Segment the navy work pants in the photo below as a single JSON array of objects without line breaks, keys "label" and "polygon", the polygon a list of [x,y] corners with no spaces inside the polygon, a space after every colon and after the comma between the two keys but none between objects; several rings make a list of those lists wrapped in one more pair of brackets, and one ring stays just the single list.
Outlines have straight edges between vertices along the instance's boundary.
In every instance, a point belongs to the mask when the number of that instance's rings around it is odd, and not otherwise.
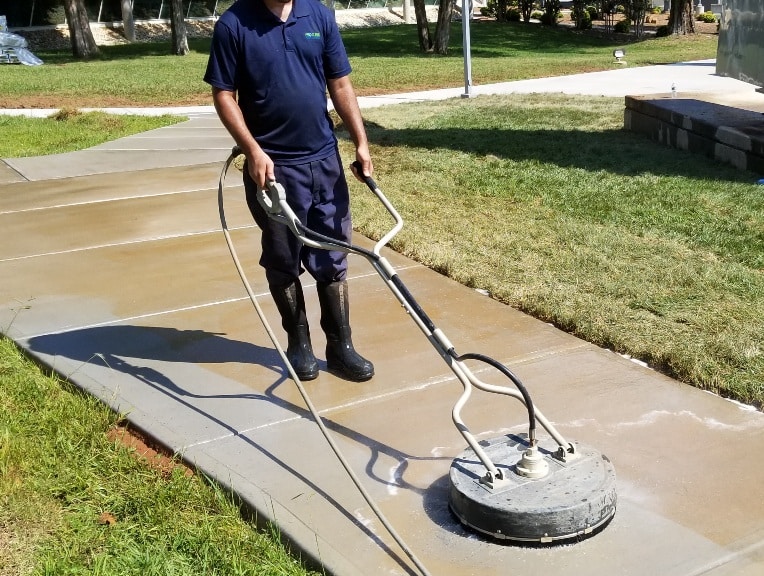
[{"label": "navy work pants", "polygon": [[[275,180],[284,186],[287,202],[303,225],[315,232],[350,243],[352,230],[351,224],[348,187],[338,152],[325,159],[294,166],[274,166]],[[304,246],[285,225],[271,220],[256,198],[257,186],[251,178],[245,165],[244,172],[244,183],[248,207],[262,232],[262,253],[259,264],[264,267],[269,285],[280,286],[296,280],[306,269],[317,282],[333,282],[345,280],[347,271],[347,253],[318,249]]]}]

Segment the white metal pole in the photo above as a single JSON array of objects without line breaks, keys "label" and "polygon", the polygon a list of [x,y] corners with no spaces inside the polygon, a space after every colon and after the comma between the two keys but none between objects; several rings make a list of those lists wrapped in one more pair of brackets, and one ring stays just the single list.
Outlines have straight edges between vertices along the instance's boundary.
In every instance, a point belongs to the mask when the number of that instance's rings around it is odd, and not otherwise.
[{"label": "white metal pole", "polygon": [[404,23],[409,24],[413,21],[411,13],[411,0],[403,0],[403,7]]},{"label": "white metal pole", "polygon": [[472,0],[462,0],[462,15],[463,37],[464,80],[465,86],[465,90],[461,97],[468,98],[472,96],[471,90],[472,86],[471,65],[471,52],[470,25],[472,6]]}]

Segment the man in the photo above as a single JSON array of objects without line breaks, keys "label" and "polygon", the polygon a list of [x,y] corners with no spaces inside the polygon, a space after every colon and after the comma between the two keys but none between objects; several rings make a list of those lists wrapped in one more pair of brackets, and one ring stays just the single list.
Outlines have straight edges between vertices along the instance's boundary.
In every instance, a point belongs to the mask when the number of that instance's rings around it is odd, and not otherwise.
[{"label": "man", "polygon": [[300,275],[306,269],[316,281],[321,313],[321,326],[327,337],[326,359],[329,370],[355,382],[369,380],[374,374],[373,365],[354,350],[350,332],[346,253],[307,248],[283,225],[270,220],[256,199],[256,190],[274,179],[284,186],[290,206],[305,226],[320,233],[349,243],[351,232],[348,189],[325,99],[327,88],[335,108],[351,136],[363,175],[372,176],[373,168],[363,122],[349,75],[351,68],[332,12],[316,0],[239,0],[222,14],[215,27],[205,79],[212,87],[213,100],[220,119],[245,154],[244,183],[248,206],[262,232],[262,266],[288,338],[287,356],[300,380],[311,380],[318,376],[318,365],[312,350]]}]

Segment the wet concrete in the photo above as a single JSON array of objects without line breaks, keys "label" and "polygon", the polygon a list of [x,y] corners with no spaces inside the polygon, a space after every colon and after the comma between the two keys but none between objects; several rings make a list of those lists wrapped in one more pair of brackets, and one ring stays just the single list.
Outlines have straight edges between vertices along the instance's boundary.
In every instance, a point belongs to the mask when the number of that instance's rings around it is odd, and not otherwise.
[{"label": "wet concrete", "polygon": [[[51,175],[38,159],[16,164],[28,182],[14,182],[0,186],[0,328],[34,356],[125,415],[136,426],[239,495],[310,558],[334,575],[413,574],[417,571],[364,502],[320,434],[249,301],[232,264],[216,215],[217,155],[225,156],[220,124],[211,116],[199,120],[197,138],[190,139],[187,124],[164,130],[163,141],[142,140],[151,150],[133,150],[124,142],[66,157],[66,175]],[[350,284],[355,345],[376,364],[376,377],[366,384],[349,383],[326,373],[315,286],[306,282],[306,298],[321,375],[305,387],[351,466],[392,524],[432,574],[682,575],[758,575],[764,573],[764,463],[757,456],[764,441],[764,414],[681,384],[625,358],[582,341],[494,301],[397,254],[386,252],[402,279],[436,325],[446,333],[459,352],[483,352],[510,366],[529,388],[536,404],[566,438],[594,447],[612,460],[617,473],[618,509],[612,523],[600,533],[578,544],[545,548],[527,548],[490,542],[463,529],[447,510],[447,475],[452,460],[467,446],[449,418],[462,386],[363,258],[351,257]],[[259,233],[250,220],[235,173],[226,189],[226,212],[235,245],[263,311],[281,339],[278,317],[258,265]],[[462,415],[479,440],[526,431],[525,411],[519,402],[476,392]],[[173,166],[157,169],[158,158],[171,149],[170,139],[177,138]],[[204,163],[197,162],[205,134],[215,134]],[[473,367],[487,382],[505,383],[478,365]]]}]

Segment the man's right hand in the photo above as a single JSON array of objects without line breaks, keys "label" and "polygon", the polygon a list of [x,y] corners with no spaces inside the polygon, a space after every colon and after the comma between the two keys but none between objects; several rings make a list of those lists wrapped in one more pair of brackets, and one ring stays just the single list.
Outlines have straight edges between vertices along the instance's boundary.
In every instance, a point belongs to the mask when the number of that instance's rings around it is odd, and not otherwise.
[{"label": "man's right hand", "polygon": [[247,155],[247,163],[249,175],[260,188],[266,188],[266,182],[275,180],[274,167],[274,163],[268,155],[260,149]]}]

